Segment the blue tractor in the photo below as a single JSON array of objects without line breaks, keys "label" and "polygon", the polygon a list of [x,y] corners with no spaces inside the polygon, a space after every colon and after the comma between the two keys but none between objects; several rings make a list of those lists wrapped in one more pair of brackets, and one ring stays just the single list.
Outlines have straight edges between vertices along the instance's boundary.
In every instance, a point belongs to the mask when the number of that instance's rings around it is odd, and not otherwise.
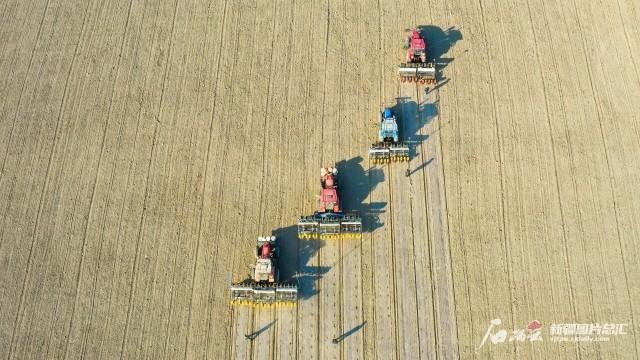
[{"label": "blue tractor", "polygon": [[407,145],[399,141],[399,133],[397,119],[392,109],[387,107],[381,112],[380,119],[380,125],[378,137],[378,142],[372,145],[369,151],[370,159],[375,163],[388,163],[392,161],[409,161],[409,149]]}]

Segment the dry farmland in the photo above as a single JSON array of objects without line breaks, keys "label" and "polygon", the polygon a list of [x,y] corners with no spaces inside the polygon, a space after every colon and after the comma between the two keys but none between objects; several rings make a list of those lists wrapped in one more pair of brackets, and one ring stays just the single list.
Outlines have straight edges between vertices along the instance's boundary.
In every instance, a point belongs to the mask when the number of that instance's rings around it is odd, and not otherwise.
[{"label": "dry farmland", "polygon": [[[640,104],[640,2],[633,0],[382,0],[378,1],[110,0],[6,0],[0,3],[0,356],[7,359],[81,358],[338,359],[514,359],[640,359],[640,190]],[[229,306],[229,284],[248,275],[256,237],[275,231],[282,243],[283,275],[299,279],[300,299],[297,307],[258,308]],[[336,163],[339,168],[345,207],[364,216],[363,240],[322,241],[296,239],[297,218],[315,211],[320,166]],[[423,85],[398,82],[396,66],[405,57],[401,46],[406,28],[423,24],[441,82],[426,93]],[[367,148],[375,139],[378,113],[383,105],[394,105],[411,150],[411,162],[375,166],[368,161]],[[551,324],[626,324],[626,334],[611,335],[607,341],[552,341]],[[543,341],[481,342],[493,318],[503,322],[490,331],[524,329],[533,319],[542,322]],[[243,335],[258,332],[253,342]]]}]

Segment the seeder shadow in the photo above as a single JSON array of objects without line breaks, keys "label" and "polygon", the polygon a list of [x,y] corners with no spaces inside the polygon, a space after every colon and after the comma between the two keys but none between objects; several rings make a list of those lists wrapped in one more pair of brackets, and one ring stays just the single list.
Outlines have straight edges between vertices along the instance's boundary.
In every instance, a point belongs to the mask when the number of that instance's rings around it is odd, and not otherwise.
[{"label": "seeder shadow", "polygon": [[417,27],[422,37],[427,40],[427,48],[428,60],[433,62],[436,64],[437,74],[437,78],[443,80],[445,78],[442,72],[455,58],[451,58],[443,57],[457,42],[463,39],[461,31],[455,27],[450,27],[445,30],[437,26],[431,25],[421,25]]},{"label": "seeder shadow", "polygon": [[322,246],[324,246],[324,241],[317,239],[312,239],[304,240],[298,239],[297,232],[297,225],[294,225],[277,229],[272,233],[279,239],[280,257],[280,276],[283,282],[297,283],[299,299],[307,299],[320,293],[316,286],[318,280],[332,268],[328,266],[318,266],[310,265],[312,259]]},{"label": "seeder shadow", "polygon": [[361,156],[357,156],[347,160],[342,160],[336,163],[341,181],[340,183],[343,206],[348,212],[352,212],[361,216],[363,224],[363,232],[371,232],[383,225],[380,221],[378,215],[385,212],[386,202],[372,202],[366,201],[370,194],[379,184],[383,182],[385,177],[383,169],[371,168],[366,171],[362,165],[364,158]]},{"label": "seeder shadow", "polygon": [[400,124],[401,136],[409,146],[409,157],[412,159],[419,155],[418,150],[423,142],[428,141],[429,135],[420,133],[423,127],[431,123],[438,114],[438,102],[418,104],[413,98],[405,97],[398,97],[394,110],[398,116]]},{"label": "seeder shadow", "polygon": [[246,335],[249,339],[254,339],[258,337],[260,335],[265,332],[275,324],[277,320],[274,320],[269,323],[263,326],[259,329],[250,334]]},{"label": "seeder shadow", "polygon": [[361,330],[367,323],[367,321],[364,321],[364,322],[347,331],[334,340],[336,340],[336,342],[340,342],[344,340],[350,336]]},{"label": "seeder shadow", "polygon": [[414,169],[412,170],[410,170],[409,175],[413,175],[412,174],[417,172],[421,170],[433,162],[434,158],[433,157],[428,160]]}]

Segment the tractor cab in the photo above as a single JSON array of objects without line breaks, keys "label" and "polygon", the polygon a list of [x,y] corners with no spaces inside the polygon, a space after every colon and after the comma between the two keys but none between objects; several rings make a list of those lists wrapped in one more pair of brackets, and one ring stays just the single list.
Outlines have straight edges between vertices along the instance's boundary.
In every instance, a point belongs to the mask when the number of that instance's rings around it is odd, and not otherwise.
[{"label": "tractor cab", "polygon": [[340,212],[339,200],[337,190],[336,188],[323,188],[320,195],[319,211],[320,213],[331,212],[336,213]]},{"label": "tractor cab", "polygon": [[417,30],[413,30],[411,35],[409,39],[409,48],[407,52],[407,61],[411,63],[415,63],[417,62],[422,63],[426,63],[426,45],[425,41]]},{"label": "tractor cab", "polygon": [[265,242],[260,246],[258,248],[258,252],[257,256],[262,259],[266,259],[271,258],[274,252],[274,249],[270,242]]},{"label": "tractor cab", "polygon": [[397,122],[395,116],[390,108],[386,108],[381,115],[381,124],[379,132],[379,141],[384,142],[392,142],[396,143],[399,139],[398,132],[398,127]]},{"label": "tractor cab", "polygon": [[414,30],[411,35],[410,42],[410,48],[416,50],[424,50],[426,46],[425,47],[425,42],[418,31]]},{"label": "tractor cab", "polygon": [[256,261],[255,270],[255,281],[259,283],[264,283],[266,282],[271,283],[275,282],[274,269],[272,265],[272,261],[269,257],[265,259],[263,258]]}]

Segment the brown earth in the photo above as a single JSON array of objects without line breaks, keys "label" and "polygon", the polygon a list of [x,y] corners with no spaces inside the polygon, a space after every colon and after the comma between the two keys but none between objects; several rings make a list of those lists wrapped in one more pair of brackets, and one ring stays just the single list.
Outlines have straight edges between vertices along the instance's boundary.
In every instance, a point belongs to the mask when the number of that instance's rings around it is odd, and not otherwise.
[{"label": "brown earth", "polygon": [[[0,4],[0,355],[4,358],[416,359],[487,358],[640,358],[640,194],[634,187],[640,182],[640,31],[640,3],[631,0],[569,1],[358,1],[242,1],[8,0]],[[301,300],[296,308],[230,308],[228,284],[247,275],[256,237],[273,231],[281,238],[285,274],[299,273]],[[320,166],[338,164],[346,208],[364,215],[365,234],[362,240],[298,241],[295,226],[298,216],[314,212]],[[398,82],[396,66],[401,60],[404,29],[422,24],[440,71],[440,84],[425,95],[424,86]],[[377,115],[383,105],[394,105],[413,153],[409,164],[370,165],[366,151],[376,135]],[[549,334],[552,324],[624,323],[628,333],[600,342],[554,342]],[[492,318],[503,322],[491,331],[523,329],[534,319],[542,322],[543,342],[481,343]],[[257,331],[261,332],[252,343],[243,335]],[[345,337],[337,346],[330,341],[341,335]]]}]

